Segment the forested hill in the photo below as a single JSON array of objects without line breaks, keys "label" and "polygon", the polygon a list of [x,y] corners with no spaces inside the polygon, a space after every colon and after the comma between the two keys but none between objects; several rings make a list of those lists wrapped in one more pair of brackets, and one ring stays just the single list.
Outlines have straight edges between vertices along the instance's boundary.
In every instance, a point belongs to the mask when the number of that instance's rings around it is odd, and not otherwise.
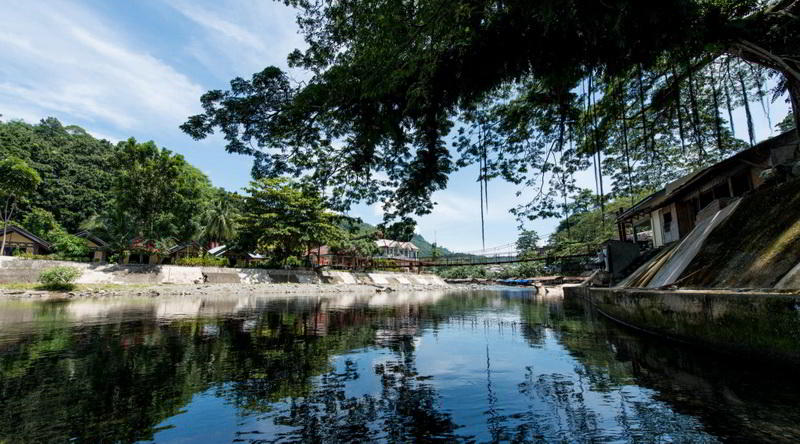
[{"label": "forested hill", "polygon": [[[72,233],[79,231],[81,224],[94,215],[107,214],[113,206],[114,196],[114,178],[121,173],[123,155],[121,146],[94,137],[83,129],[73,125],[66,126],[52,117],[33,124],[17,121],[0,122],[0,159],[10,156],[19,157],[25,161],[40,175],[42,182],[21,207],[22,214],[15,219],[20,220],[32,207],[49,211],[66,231]],[[207,196],[211,191],[212,184],[201,172],[181,159],[181,167],[194,175],[201,176],[203,186],[200,194]],[[410,241],[419,248],[421,256],[431,256],[434,246],[421,235],[415,234]],[[375,231],[377,227],[363,223],[356,228],[359,233],[368,233]],[[192,231],[190,226],[185,229],[177,229],[176,234]],[[449,254],[449,250],[439,248],[439,254]],[[187,225],[196,225],[197,221],[187,220]]]},{"label": "forested hill", "polygon": [[111,142],[96,139],[78,126],[63,126],[56,118],[48,118],[34,125],[18,121],[0,122],[0,158],[15,156],[24,160],[41,175],[42,183],[29,199],[28,205],[23,205],[23,211],[31,204],[51,212],[69,232],[77,231],[80,223],[93,214],[99,214],[110,202],[115,160],[117,149]]},{"label": "forested hill", "polygon": [[[419,256],[423,257],[427,257],[432,255],[433,249],[433,244],[427,241],[423,236],[415,233],[411,240],[412,243],[420,249]],[[454,254],[446,248],[437,247],[437,251],[440,256]]]},{"label": "forested hill", "polygon": [[[0,159],[13,156],[21,159],[37,172],[42,183],[20,203],[20,213],[14,218],[19,221],[34,208],[50,212],[62,228],[70,233],[79,231],[82,223],[95,216],[111,216],[115,207],[115,199],[137,200],[139,194],[162,192],[161,197],[155,200],[162,204],[167,200],[163,193],[170,194],[178,204],[183,203],[183,211],[153,209],[156,205],[146,205],[166,237],[187,238],[195,231],[202,205],[216,192],[208,178],[178,155],[156,147],[153,143],[137,144],[132,140],[117,144],[97,139],[78,126],[64,126],[56,119],[51,117],[34,124],[17,121],[0,122]],[[130,174],[130,170],[139,158],[135,156],[144,156],[154,162],[158,156],[170,170],[155,168],[154,173],[164,179],[157,190],[141,191],[144,184],[123,186],[118,179],[125,176],[135,179],[148,180],[140,173]],[[130,222],[133,215],[116,212],[120,223]],[[175,175],[180,176],[176,183],[187,185],[181,189],[167,179]],[[115,187],[128,189],[128,193],[114,194]],[[125,147],[130,145],[141,149],[126,152]],[[126,211],[139,211],[135,207]],[[184,192],[187,186],[191,192]]]}]

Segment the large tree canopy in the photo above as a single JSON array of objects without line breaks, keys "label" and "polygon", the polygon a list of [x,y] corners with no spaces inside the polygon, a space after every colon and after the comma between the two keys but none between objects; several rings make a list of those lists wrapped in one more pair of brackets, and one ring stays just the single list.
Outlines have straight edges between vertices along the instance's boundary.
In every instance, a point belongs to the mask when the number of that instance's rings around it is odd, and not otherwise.
[{"label": "large tree canopy", "polygon": [[111,198],[111,186],[115,170],[113,163],[117,152],[116,147],[106,140],[98,140],[79,127],[72,125],[64,126],[57,119],[50,117],[35,125],[19,121],[0,122],[0,157],[13,156],[23,159],[39,174],[43,184],[31,192],[30,205],[23,205],[21,209],[25,214],[35,207],[50,211],[68,232],[76,232],[83,221],[91,215],[103,212]]},{"label": "large tree canopy", "polygon": [[257,251],[267,253],[274,261],[285,264],[291,256],[298,260],[313,248],[343,239],[345,234],[338,224],[340,217],[326,209],[323,200],[314,189],[284,178],[254,180],[246,190],[249,195],[245,196],[237,246],[244,251]]},{"label": "large tree canopy", "polygon": [[168,239],[175,241],[185,241],[196,236],[200,229],[200,219],[211,196],[214,191],[208,178],[201,172],[190,164],[180,155],[159,147],[153,142],[137,143],[136,139],[131,138],[118,145],[119,153],[116,161],[119,167],[113,185],[114,206],[108,209],[109,214],[122,214],[127,223],[129,239],[136,236],[141,237],[150,241]]},{"label": "large tree canopy", "polygon": [[[575,192],[570,173],[593,164],[601,196],[603,174],[615,176],[615,189],[626,188],[627,194],[664,182],[686,165],[670,165],[661,170],[644,168],[662,164],[655,158],[684,156],[689,145],[693,166],[740,148],[718,110],[764,98],[765,77],[778,74],[776,93],[789,91],[796,108],[800,94],[799,28],[800,2],[789,0],[673,0],[653,2],[634,0],[581,1],[575,0],[363,0],[357,1],[289,0],[299,11],[298,22],[309,46],[290,55],[290,65],[310,71],[310,80],[295,86],[279,68],[270,67],[248,79],[233,79],[230,91],[210,91],[201,98],[205,113],[190,117],[181,129],[198,139],[219,130],[224,133],[229,151],[255,156],[255,177],[291,174],[331,191],[327,199],[338,207],[346,207],[355,200],[385,201],[388,215],[430,212],[432,192],[447,186],[447,175],[460,165],[481,162],[481,180],[501,175],[517,183],[535,184],[548,178],[552,186],[518,212],[541,217],[561,215],[554,197]],[[456,145],[463,155],[455,162],[444,142],[457,120],[467,122]],[[717,151],[708,155],[712,142]],[[533,179],[533,169],[542,175]]]}]

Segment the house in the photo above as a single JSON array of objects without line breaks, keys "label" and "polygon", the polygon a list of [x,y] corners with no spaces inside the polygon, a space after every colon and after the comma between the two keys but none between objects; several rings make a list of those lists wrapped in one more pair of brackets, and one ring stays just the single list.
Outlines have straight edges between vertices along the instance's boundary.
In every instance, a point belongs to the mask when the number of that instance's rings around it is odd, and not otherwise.
[{"label": "house", "polygon": [[129,250],[125,255],[122,262],[124,264],[143,264],[156,265],[161,263],[163,258],[163,253],[156,245],[155,241],[137,237],[130,241]]},{"label": "house", "polygon": [[375,258],[391,261],[399,267],[407,267],[408,271],[420,271],[419,254],[419,248],[410,242],[405,242],[386,239],[379,239],[375,241],[379,251]]},{"label": "house", "polygon": [[[16,249],[23,253],[40,255],[49,253],[51,249],[51,245],[47,242],[37,236],[22,228],[14,225],[8,225],[6,230],[5,241],[5,248],[0,254],[4,256],[11,256]],[[2,242],[2,228],[0,228],[0,242]]]},{"label": "house", "polygon": [[234,266],[239,265],[245,265],[254,262],[260,261],[265,259],[265,256],[255,253],[242,253],[227,245],[219,245],[212,248],[207,251],[208,254],[218,258],[227,258],[230,265]]},{"label": "house", "polygon": [[348,253],[339,251],[335,252],[327,245],[323,245],[309,250],[307,256],[311,265],[318,267],[327,267],[349,269],[363,268],[369,262],[368,258],[360,257],[356,252]]},{"label": "house", "polygon": [[393,262],[399,267],[408,267],[412,269],[418,265],[418,248],[410,242],[404,242],[385,239],[378,239],[374,241],[378,249],[378,253],[372,257],[363,257],[354,252],[350,253],[332,250],[329,246],[325,245],[310,249],[307,254],[309,261],[313,266],[322,267],[342,268],[346,269],[367,268],[374,266],[376,259]]},{"label": "house", "polygon": [[376,257],[381,258],[393,259],[410,260],[418,260],[418,256],[419,248],[410,242],[404,242],[386,239],[379,239],[375,241],[379,251]]},{"label": "house", "polygon": [[108,254],[110,249],[108,243],[98,237],[88,230],[85,230],[75,234],[75,236],[85,239],[87,245],[90,251],[90,259],[94,262],[106,262],[108,258]]},{"label": "house", "polygon": [[191,241],[179,244],[178,244],[168,249],[166,254],[167,258],[167,262],[174,263],[179,259],[190,257],[200,257],[206,252],[205,248],[199,243],[195,241]]},{"label": "house", "polygon": [[761,186],[773,176],[800,158],[800,148],[797,131],[793,130],[767,140],[709,167],[696,171],[677,180],[642,200],[629,209],[621,211],[616,218],[620,239],[632,238],[637,242],[641,241],[639,234],[649,229],[652,233],[652,247],[659,247],[679,240],[689,233],[697,223],[711,216],[737,198]]}]

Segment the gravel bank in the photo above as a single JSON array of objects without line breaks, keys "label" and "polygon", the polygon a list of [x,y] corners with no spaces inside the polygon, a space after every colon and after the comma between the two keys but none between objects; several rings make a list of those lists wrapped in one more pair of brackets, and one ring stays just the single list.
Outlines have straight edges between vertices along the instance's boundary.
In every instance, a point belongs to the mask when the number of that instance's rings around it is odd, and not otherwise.
[{"label": "gravel bank", "polygon": [[32,300],[67,299],[109,297],[154,297],[212,295],[236,295],[240,296],[251,295],[279,294],[284,295],[289,294],[306,295],[352,293],[361,294],[372,294],[380,292],[407,291],[421,291],[451,289],[458,288],[454,286],[415,285],[393,286],[384,286],[360,284],[288,284],[208,284],[135,286],[109,289],[99,288],[81,288],[67,292],[24,289],[0,289],[0,299],[11,300]]}]

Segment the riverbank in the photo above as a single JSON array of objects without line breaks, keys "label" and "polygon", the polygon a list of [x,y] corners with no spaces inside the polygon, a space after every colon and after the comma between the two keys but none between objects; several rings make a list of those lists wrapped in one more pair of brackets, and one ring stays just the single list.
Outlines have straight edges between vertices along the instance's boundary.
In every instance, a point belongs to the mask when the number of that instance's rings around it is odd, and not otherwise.
[{"label": "riverbank", "polygon": [[264,284],[193,284],[189,285],[161,284],[154,285],[144,284],[121,285],[117,284],[82,284],[69,291],[51,291],[34,284],[12,284],[0,285],[0,300],[48,300],[125,297],[151,297],[196,296],[212,295],[221,296],[295,295],[339,294],[343,293],[356,294],[372,294],[384,292],[421,291],[459,289],[455,286],[446,285],[386,285],[362,284],[286,283],[278,284],[266,283]]},{"label": "riverbank", "polygon": [[302,269],[276,269],[159,265],[112,264],[106,263],[82,263],[46,260],[29,260],[18,258],[0,256],[0,284],[36,284],[42,272],[53,267],[64,266],[80,269],[81,274],[75,283],[89,285],[107,284],[136,285],[159,285],[164,284],[183,285],[206,284],[322,284],[358,284],[382,286],[444,286],[448,285],[437,275],[396,272],[366,272]]}]

